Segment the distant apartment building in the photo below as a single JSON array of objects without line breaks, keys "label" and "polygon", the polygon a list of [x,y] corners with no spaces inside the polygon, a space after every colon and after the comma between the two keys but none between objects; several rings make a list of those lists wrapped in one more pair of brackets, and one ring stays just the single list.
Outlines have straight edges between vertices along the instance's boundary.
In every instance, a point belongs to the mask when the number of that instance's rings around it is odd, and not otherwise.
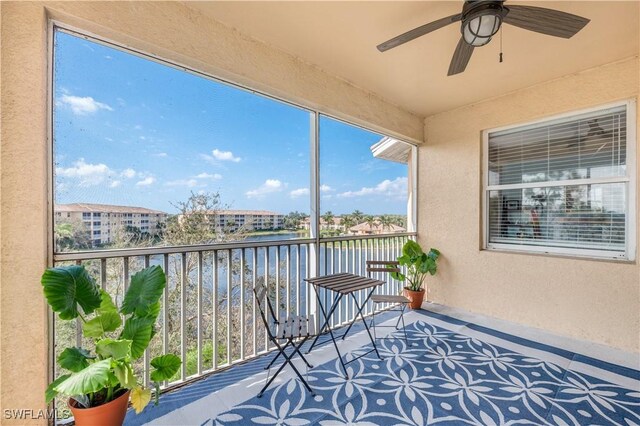
[{"label": "distant apartment building", "polygon": [[363,222],[348,229],[351,235],[376,235],[394,233],[406,232],[406,229],[397,225],[393,224],[387,224],[383,225],[380,221],[376,221],[372,223]]},{"label": "distant apartment building", "polygon": [[284,228],[284,215],[270,211],[256,210],[220,210],[213,213],[216,226],[221,229],[233,232],[241,229],[245,231],[251,231],[273,229],[280,229]]},{"label": "distant apartment building", "polygon": [[128,227],[135,227],[144,233],[155,234],[157,230],[157,225],[166,221],[168,214],[161,211],[139,207],[81,203],[56,204],[54,208],[54,218],[56,224],[68,222],[83,223],[89,233],[93,245],[105,244],[113,241],[118,230]]},{"label": "distant apartment building", "polygon": [[[320,217],[320,230],[344,230],[344,226],[342,224],[342,219],[339,215],[335,217],[333,217],[331,222],[327,222],[324,218]],[[310,230],[310,223],[311,219],[307,216],[300,224],[299,228],[306,230]]]}]

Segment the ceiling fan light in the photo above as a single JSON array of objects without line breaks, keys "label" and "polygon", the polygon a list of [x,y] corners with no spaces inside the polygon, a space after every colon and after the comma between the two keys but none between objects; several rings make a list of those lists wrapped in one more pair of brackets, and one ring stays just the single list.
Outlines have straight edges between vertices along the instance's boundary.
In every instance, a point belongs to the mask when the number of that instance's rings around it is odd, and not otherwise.
[{"label": "ceiling fan light", "polygon": [[476,47],[485,45],[490,41],[492,36],[497,32],[501,24],[501,15],[497,13],[489,13],[487,14],[480,14],[465,20],[463,24],[462,31],[464,39],[468,44]]}]

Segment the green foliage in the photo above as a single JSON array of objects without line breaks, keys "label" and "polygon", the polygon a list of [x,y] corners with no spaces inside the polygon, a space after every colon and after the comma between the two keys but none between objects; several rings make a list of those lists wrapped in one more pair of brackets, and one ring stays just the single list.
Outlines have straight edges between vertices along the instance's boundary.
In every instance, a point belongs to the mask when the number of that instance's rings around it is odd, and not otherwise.
[{"label": "green foliage", "polygon": [[125,339],[120,339],[104,338],[96,343],[96,351],[100,356],[113,358],[115,360],[121,360],[126,358],[131,352],[132,341]]},{"label": "green foliage", "polygon": [[80,314],[78,307],[81,307],[84,314],[90,314],[100,306],[101,300],[99,288],[95,284],[93,280],[82,266],[73,265],[72,266],[46,269],[41,279],[45,297],[54,312],[58,313],[61,320],[69,320],[77,318]]},{"label": "green foliage", "polygon": [[106,387],[109,380],[109,372],[111,368],[112,359],[108,358],[93,363],[76,373],[72,374],[65,380],[58,384],[55,389],[58,393],[71,396],[78,395],[84,395],[94,393],[99,391]]},{"label": "green foliage", "polygon": [[72,372],[76,372],[80,371],[85,368],[89,366],[89,359],[95,358],[89,352],[84,349],[77,347],[72,347],[70,348],[66,348],[60,355],[57,360],[61,367]]},{"label": "green foliage", "polygon": [[70,374],[66,374],[59,377],[48,386],[45,392],[45,396],[46,404],[49,404],[58,394],[58,393],[55,389],[58,385],[67,379],[71,376]]},{"label": "green foliage", "polygon": [[[137,397],[135,402],[136,410],[142,410],[150,398],[150,390],[140,387],[133,371],[132,362],[141,357],[149,345],[154,335],[154,326],[160,311],[160,302],[167,278],[159,266],[149,267],[135,274],[119,311],[108,293],[101,289],[83,267],[74,265],[65,267],[47,269],[42,276],[43,292],[50,306],[64,320],[81,319],[84,337],[93,339],[95,354],[83,348],[73,347],[64,349],[58,358],[59,365],[71,373],[60,377],[50,384],[45,393],[48,402],[59,394],[73,397],[87,408],[109,402],[123,389],[135,389]],[[171,376],[179,369],[181,361],[177,356],[169,354],[155,358],[152,363],[155,369],[152,375],[153,381],[162,381]]]},{"label": "green foliage", "polygon": [[115,331],[121,326],[122,322],[120,315],[116,312],[107,311],[83,323],[83,334],[87,337],[98,338],[104,335],[105,333]]},{"label": "green foliage", "polygon": [[181,361],[180,358],[173,354],[166,354],[154,358],[150,363],[154,369],[151,373],[151,380],[155,382],[161,382],[170,379],[179,369],[181,365]]},{"label": "green foliage", "polygon": [[420,291],[424,280],[428,274],[433,275],[437,274],[437,263],[440,253],[437,249],[431,248],[429,252],[425,253],[417,242],[410,240],[404,244],[402,251],[402,255],[396,258],[400,265],[406,267],[406,274],[399,272],[390,272],[391,277],[399,281],[406,281],[410,290],[415,291]]},{"label": "green foliage", "polygon": [[68,221],[59,221],[57,219],[54,228],[54,234],[55,244],[57,251],[62,251],[85,250],[91,248],[91,236],[89,228],[80,220]]},{"label": "green foliage", "polygon": [[121,337],[132,341],[131,350],[131,355],[133,359],[137,359],[142,356],[150,341],[151,340],[155,318],[149,318],[145,317],[141,318],[133,316],[126,320]]},{"label": "green foliage", "polygon": [[165,275],[160,266],[152,266],[137,273],[132,277],[129,289],[126,294],[121,309],[121,313],[126,314],[131,314],[135,312],[136,315],[141,317],[149,315],[153,305],[157,303],[162,295],[166,281]]}]

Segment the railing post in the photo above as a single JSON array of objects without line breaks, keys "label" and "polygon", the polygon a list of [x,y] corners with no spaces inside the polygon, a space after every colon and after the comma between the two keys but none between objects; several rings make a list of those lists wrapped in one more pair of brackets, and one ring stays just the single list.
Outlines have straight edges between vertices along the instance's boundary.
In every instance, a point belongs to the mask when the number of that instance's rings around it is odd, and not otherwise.
[{"label": "railing post", "polygon": [[[320,253],[320,194],[319,187],[320,183],[319,170],[319,114],[316,112],[310,112],[310,145],[311,160],[310,187],[311,204],[310,209],[310,238],[315,239],[309,246],[308,260],[309,264],[309,269],[308,278],[312,278],[317,277],[320,273],[320,267],[319,263]],[[309,308],[307,315],[314,315],[316,322],[316,328],[320,327],[320,320],[318,317],[319,308],[314,288],[307,284],[306,298],[310,299],[308,304]]]}]

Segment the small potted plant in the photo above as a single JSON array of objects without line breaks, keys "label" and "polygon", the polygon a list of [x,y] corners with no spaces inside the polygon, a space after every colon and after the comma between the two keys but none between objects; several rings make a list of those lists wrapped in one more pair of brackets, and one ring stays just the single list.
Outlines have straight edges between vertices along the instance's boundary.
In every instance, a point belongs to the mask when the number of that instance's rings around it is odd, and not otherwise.
[{"label": "small potted plant", "polygon": [[[154,327],[160,311],[160,301],[166,282],[165,272],[158,266],[151,266],[133,275],[120,309],[116,307],[110,295],[99,287],[83,266],[74,265],[47,269],[42,276],[41,282],[46,300],[61,320],[74,321],[79,318],[82,325],[83,342],[91,342],[87,347],[68,347],[61,352],[57,360],[60,367],[68,372],[51,383],[45,393],[47,404],[58,395],[69,396],[68,404],[73,414],[76,425],[122,425],[129,401],[137,413],[141,412],[151,399],[151,390],[140,385],[133,372],[133,362],[143,355],[155,333]],[[178,370],[181,364],[180,358],[172,354],[165,354],[150,360],[152,370],[150,377],[156,388],[156,405],[158,400],[160,382],[170,379]]]},{"label": "small potted plant", "polygon": [[403,247],[402,251],[402,255],[397,258],[400,266],[406,267],[406,274],[399,272],[390,272],[393,279],[408,283],[405,287],[405,295],[410,301],[410,307],[413,309],[420,309],[424,298],[425,291],[423,287],[424,280],[428,274],[435,275],[437,271],[437,260],[441,253],[437,249],[431,248],[429,252],[425,253],[416,241],[408,240]]}]

